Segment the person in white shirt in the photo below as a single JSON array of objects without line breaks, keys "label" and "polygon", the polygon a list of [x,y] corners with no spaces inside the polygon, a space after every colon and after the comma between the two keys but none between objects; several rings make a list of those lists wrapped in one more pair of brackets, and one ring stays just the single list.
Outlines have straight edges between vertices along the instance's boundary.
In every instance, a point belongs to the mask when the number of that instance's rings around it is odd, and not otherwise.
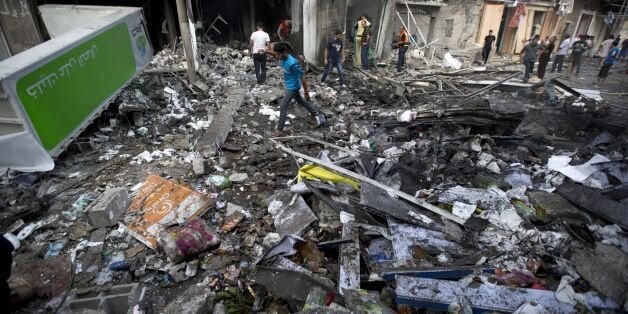
[{"label": "person in white shirt", "polygon": [[598,65],[599,70],[602,66],[604,62],[605,58],[606,58],[614,40],[615,39],[613,35],[609,35],[607,39],[602,42],[598,50],[598,56],[600,57],[600,61]]},{"label": "person in white shirt", "polygon": [[260,22],[257,25],[257,31],[253,32],[250,39],[249,46],[249,50],[252,54],[254,63],[256,78],[258,84],[264,84],[266,77],[266,51],[268,50],[268,46],[270,42],[269,34],[263,31],[263,26]]},{"label": "person in white shirt", "polygon": [[551,70],[552,74],[556,69],[559,73],[562,72],[563,64],[565,56],[566,56],[571,45],[571,41],[570,36],[569,34],[565,34],[564,39],[559,46],[555,56],[553,62]]}]

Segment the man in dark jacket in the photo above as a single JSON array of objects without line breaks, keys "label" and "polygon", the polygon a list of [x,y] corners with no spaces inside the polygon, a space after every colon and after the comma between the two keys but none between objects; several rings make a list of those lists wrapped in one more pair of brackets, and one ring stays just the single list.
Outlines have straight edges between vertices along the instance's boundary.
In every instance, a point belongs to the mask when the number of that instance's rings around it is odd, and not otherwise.
[{"label": "man in dark jacket", "polygon": [[12,262],[12,252],[18,248],[19,248],[19,240],[14,235],[10,234],[0,235],[0,308],[9,311],[11,304],[11,291],[8,284],[8,279],[10,278]]}]

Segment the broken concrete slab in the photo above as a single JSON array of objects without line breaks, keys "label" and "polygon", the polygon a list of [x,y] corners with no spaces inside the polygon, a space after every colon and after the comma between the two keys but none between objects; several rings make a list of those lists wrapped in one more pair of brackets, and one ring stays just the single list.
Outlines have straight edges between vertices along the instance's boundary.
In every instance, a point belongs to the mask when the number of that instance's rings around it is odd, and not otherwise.
[{"label": "broken concrete slab", "polygon": [[401,261],[405,261],[413,259],[413,255],[411,251],[413,246],[419,246],[422,250],[430,252],[448,252],[449,254],[466,255],[470,255],[473,253],[456,242],[447,239],[447,235],[443,232],[438,231],[418,226],[400,223],[391,217],[388,221],[395,259]]},{"label": "broken concrete slab", "polygon": [[329,293],[336,294],[335,290],[324,283],[306,274],[297,271],[282,269],[277,269],[258,266],[251,277],[256,283],[265,287],[275,295],[285,300],[289,303],[295,306],[301,306],[306,300],[310,290],[316,287],[318,287]]},{"label": "broken concrete slab", "polygon": [[194,285],[186,289],[183,293],[179,295],[170,303],[166,307],[163,311],[164,314],[171,314],[188,313],[195,314],[208,313],[213,310],[213,304],[214,294],[209,287],[205,287]]},{"label": "broken concrete slab", "polygon": [[226,101],[218,113],[214,116],[214,120],[212,123],[199,140],[197,149],[206,158],[215,156],[217,153],[221,145],[225,142],[234,122],[234,117],[242,104],[246,93],[243,89],[235,89],[228,94]]},{"label": "broken concrete slab", "polygon": [[130,234],[146,245],[154,250],[157,250],[157,240],[159,233],[167,227],[174,224],[181,224],[193,218],[201,216],[203,213],[214,206],[213,201],[208,197],[188,187],[174,183],[159,176],[155,175],[149,175],[145,182],[144,182],[130,205],[124,218],[124,225]]},{"label": "broken concrete slab", "polygon": [[331,287],[335,286],[332,280],[326,277],[317,275],[313,273],[309,270],[301,266],[282,256],[278,256],[275,260],[270,266],[277,269],[284,269],[296,271],[304,273],[317,279],[326,284],[327,286]]},{"label": "broken concrete slab", "polygon": [[628,268],[628,255],[618,248],[613,246],[598,243],[594,250],[587,248],[576,249],[572,255],[571,260],[577,271],[589,284],[603,294],[615,300],[620,304],[624,304],[628,299],[628,274],[626,271]]},{"label": "broken concrete slab", "polygon": [[422,213],[414,206],[400,199],[391,197],[386,191],[366,182],[363,182],[360,189],[360,203],[374,209],[383,214],[411,223],[418,223],[427,225],[431,223],[432,219]]},{"label": "broken concrete slab", "polygon": [[[408,305],[413,307],[447,311],[450,304],[457,301],[459,297],[465,297],[474,311],[483,312],[488,311],[513,312],[522,304],[532,300],[541,305],[551,313],[575,313],[579,312],[574,306],[557,300],[554,291],[519,288],[489,284],[470,285],[457,281],[453,281],[403,276],[397,276],[396,283],[396,300],[398,305]],[[614,309],[618,307],[616,303],[605,301],[595,297],[586,298],[588,308]]]},{"label": "broken concrete slab", "polygon": [[343,294],[344,289],[360,289],[360,256],[359,235],[358,230],[354,227],[352,222],[343,223],[342,228],[342,239],[351,239],[351,242],[345,243],[341,245],[340,250],[339,262],[340,266],[338,282],[338,289],[341,294]]},{"label": "broken concrete slab", "polygon": [[528,190],[526,193],[532,206],[536,209],[536,217],[542,221],[547,222],[557,219],[569,219],[586,220],[586,217],[576,208],[564,198],[557,194],[539,190]]},{"label": "broken concrete slab", "polygon": [[628,229],[628,212],[626,206],[607,197],[589,188],[573,183],[565,183],[557,187],[556,193],[557,193],[576,205],[590,213],[600,217],[611,222],[619,225],[625,229]]},{"label": "broken concrete slab", "polygon": [[359,313],[371,313],[392,314],[397,313],[386,305],[380,300],[380,294],[376,292],[369,291],[358,289],[345,289],[344,291],[345,303],[346,307],[352,310],[352,312]]},{"label": "broken concrete slab", "polygon": [[277,233],[278,233],[282,236],[289,235],[301,235],[306,228],[313,222],[317,220],[317,218],[307,204],[299,194],[287,192],[288,191],[280,191],[269,198],[268,204],[268,212],[272,215]]},{"label": "broken concrete slab", "polygon": [[113,188],[106,190],[86,209],[90,224],[94,227],[97,228],[105,227],[115,225],[129,206],[130,200],[127,190],[124,188]]}]

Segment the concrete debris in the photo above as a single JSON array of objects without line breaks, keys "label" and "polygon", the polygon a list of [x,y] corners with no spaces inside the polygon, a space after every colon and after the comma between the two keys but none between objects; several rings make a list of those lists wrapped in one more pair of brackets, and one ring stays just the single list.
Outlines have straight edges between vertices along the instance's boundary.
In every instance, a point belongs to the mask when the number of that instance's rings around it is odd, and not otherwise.
[{"label": "concrete debris", "polygon": [[192,162],[193,170],[196,175],[199,176],[207,174],[209,171],[209,164],[207,160],[203,158],[195,158]]},{"label": "concrete debris", "polygon": [[[548,73],[545,80],[521,81],[521,64],[512,62],[507,53],[478,64],[482,48],[458,37],[471,38],[473,19],[452,22],[464,26],[464,34],[442,35],[437,27],[430,36],[439,44],[425,42],[424,28],[409,27],[413,40],[405,65],[398,73],[381,37],[391,29],[374,32],[369,58],[382,54],[367,70],[351,64],[354,40],[346,40],[342,79],[334,74],[321,85],[321,56],[298,50],[322,46],[301,44],[308,19],[294,19],[288,41],[296,48],[293,55],[302,66],[307,95],[318,114],[316,120],[304,107],[288,105],[284,130],[276,130],[286,89],[281,60],[266,54],[265,81],[259,84],[260,56],[237,39],[242,25],[248,26],[248,6],[242,7],[243,21],[215,10],[209,2],[207,9],[219,23],[210,28],[206,21],[195,21],[194,60],[188,59],[173,33],[168,36],[169,46],[155,54],[149,67],[127,85],[95,119],[83,123],[81,136],[54,150],[56,168],[46,173],[25,173],[0,167],[0,233],[12,243],[10,289],[17,299],[16,312],[105,313],[322,313],[450,311],[460,313],[491,311],[527,313],[619,312],[627,309],[627,254],[628,154],[624,87],[627,83],[614,64],[607,85],[593,89],[590,85],[598,71],[586,61],[577,77],[568,79]],[[479,20],[493,3],[457,10],[459,3],[431,1],[434,15],[466,12]],[[345,12],[343,1],[317,1],[331,12]],[[263,17],[271,1],[255,1],[256,17]],[[174,15],[165,14],[164,32],[175,26]],[[378,17],[396,4],[388,1],[386,6],[367,14]],[[141,35],[132,41],[139,52],[143,44]],[[279,16],[286,13],[281,5],[273,8]],[[187,74],[187,60],[197,63]]]},{"label": "concrete debris", "polygon": [[211,312],[213,309],[213,300],[215,296],[208,287],[201,287],[194,284],[187,289],[178,297],[169,304],[166,307],[163,311],[164,314],[187,313],[198,314]]},{"label": "concrete debris", "polygon": [[88,218],[92,227],[99,228],[115,225],[128,207],[130,203],[130,199],[127,190],[124,188],[115,188],[111,189],[107,189],[86,209]]},{"label": "concrete debris", "polygon": [[274,222],[273,222],[278,234],[283,235],[301,235],[310,224],[317,220],[317,218],[304,200],[299,194],[295,194],[284,191],[281,191],[269,198],[268,203],[268,212],[272,215]]},{"label": "concrete debris", "polygon": [[593,250],[586,248],[580,248],[575,251],[572,261],[578,273],[590,284],[601,293],[622,304],[628,303],[628,276],[625,271],[628,266],[628,257],[625,252],[615,247],[598,243]]},{"label": "concrete debris", "polygon": [[247,180],[248,178],[248,174],[246,173],[233,173],[235,174],[231,174],[228,179],[232,182],[235,183],[241,183]]}]

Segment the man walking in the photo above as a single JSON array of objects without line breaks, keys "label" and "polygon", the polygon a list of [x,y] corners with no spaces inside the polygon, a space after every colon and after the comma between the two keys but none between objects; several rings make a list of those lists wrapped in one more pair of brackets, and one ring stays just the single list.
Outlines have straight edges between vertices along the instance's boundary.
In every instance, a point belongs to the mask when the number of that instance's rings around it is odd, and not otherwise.
[{"label": "man walking", "polygon": [[612,41],[612,47],[608,53],[607,57],[604,60],[604,64],[598,74],[597,85],[600,85],[604,83],[608,75],[610,69],[613,64],[617,62],[617,60],[620,56],[620,50],[618,46],[620,44],[616,41]]},{"label": "man walking", "polygon": [[257,31],[252,33],[249,44],[249,49],[253,55],[253,58],[257,83],[261,85],[265,83],[266,75],[266,53],[270,40],[268,33],[263,31],[263,26],[260,22],[257,25]]},{"label": "man walking", "polygon": [[572,77],[574,73],[574,68],[577,76],[580,72],[583,60],[584,55],[586,51],[589,47],[584,39],[584,35],[579,36],[577,41],[576,41],[571,45],[572,53],[570,59],[569,76]]},{"label": "man walking", "polygon": [[564,59],[568,52],[571,42],[570,35],[565,33],[564,38],[564,39],[559,46],[555,56],[551,70],[552,74],[556,69],[559,73],[562,72],[562,71]]},{"label": "man walking", "polygon": [[325,83],[326,78],[332,70],[334,66],[337,70],[339,75],[340,81],[340,85],[344,87],[344,76],[342,64],[343,64],[345,60],[344,47],[342,37],[342,33],[339,29],[334,32],[334,37],[329,39],[325,51],[325,61],[326,69],[321,78],[321,83]]},{"label": "man walking", "polygon": [[[281,101],[280,108],[280,114],[277,128],[273,135],[278,136],[282,132],[285,124],[288,106],[293,98],[310,113],[316,120],[317,126],[322,126],[325,122],[325,117],[321,114],[319,114],[316,108],[309,103],[309,93],[307,84],[302,76],[303,72],[297,60],[290,54],[291,50],[290,46],[284,42],[274,45],[274,56],[280,59],[280,64],[283,69],[286,93]],[[303,86],[305,99],[301,96],[300,92],[301,86]]]},{"label": "man walking", "polygon": [[555,47],[556,36],[552,36],[549,40],[543,43],[543,50],[541,54],[539,56],[539,62],[537,74],[540,79],[543,81],[546,70],[549,61],[552,53]]},{"label": "man walking", "polygon": [[400,26],[400,31],[399,40],[395,45],[398,49],[397,72],[401,72],[402,71],[402,67],[405,67],[406,61],[405,55],[408,49],[409,45],[409,39],[407,31],[404,26]]},{"label": "man walking", "polygon": [[523,82],[527,83],[530,77],[533,72],[535,62],[537,58],[537,54],[541,47],[538,43],[539,35],[536,35],[522,50],[520,54],[521,61],[522,61],[525,67],[525,72]]},{"label": "man walking", "polygon": [[482,51],[482,56],[484,63],[485,66],[487,62],[492,48],[493,42],[494,42],[496,38],[493,34],[493,30],[489,30],[489,34],[484,38],[485,42]]}]

